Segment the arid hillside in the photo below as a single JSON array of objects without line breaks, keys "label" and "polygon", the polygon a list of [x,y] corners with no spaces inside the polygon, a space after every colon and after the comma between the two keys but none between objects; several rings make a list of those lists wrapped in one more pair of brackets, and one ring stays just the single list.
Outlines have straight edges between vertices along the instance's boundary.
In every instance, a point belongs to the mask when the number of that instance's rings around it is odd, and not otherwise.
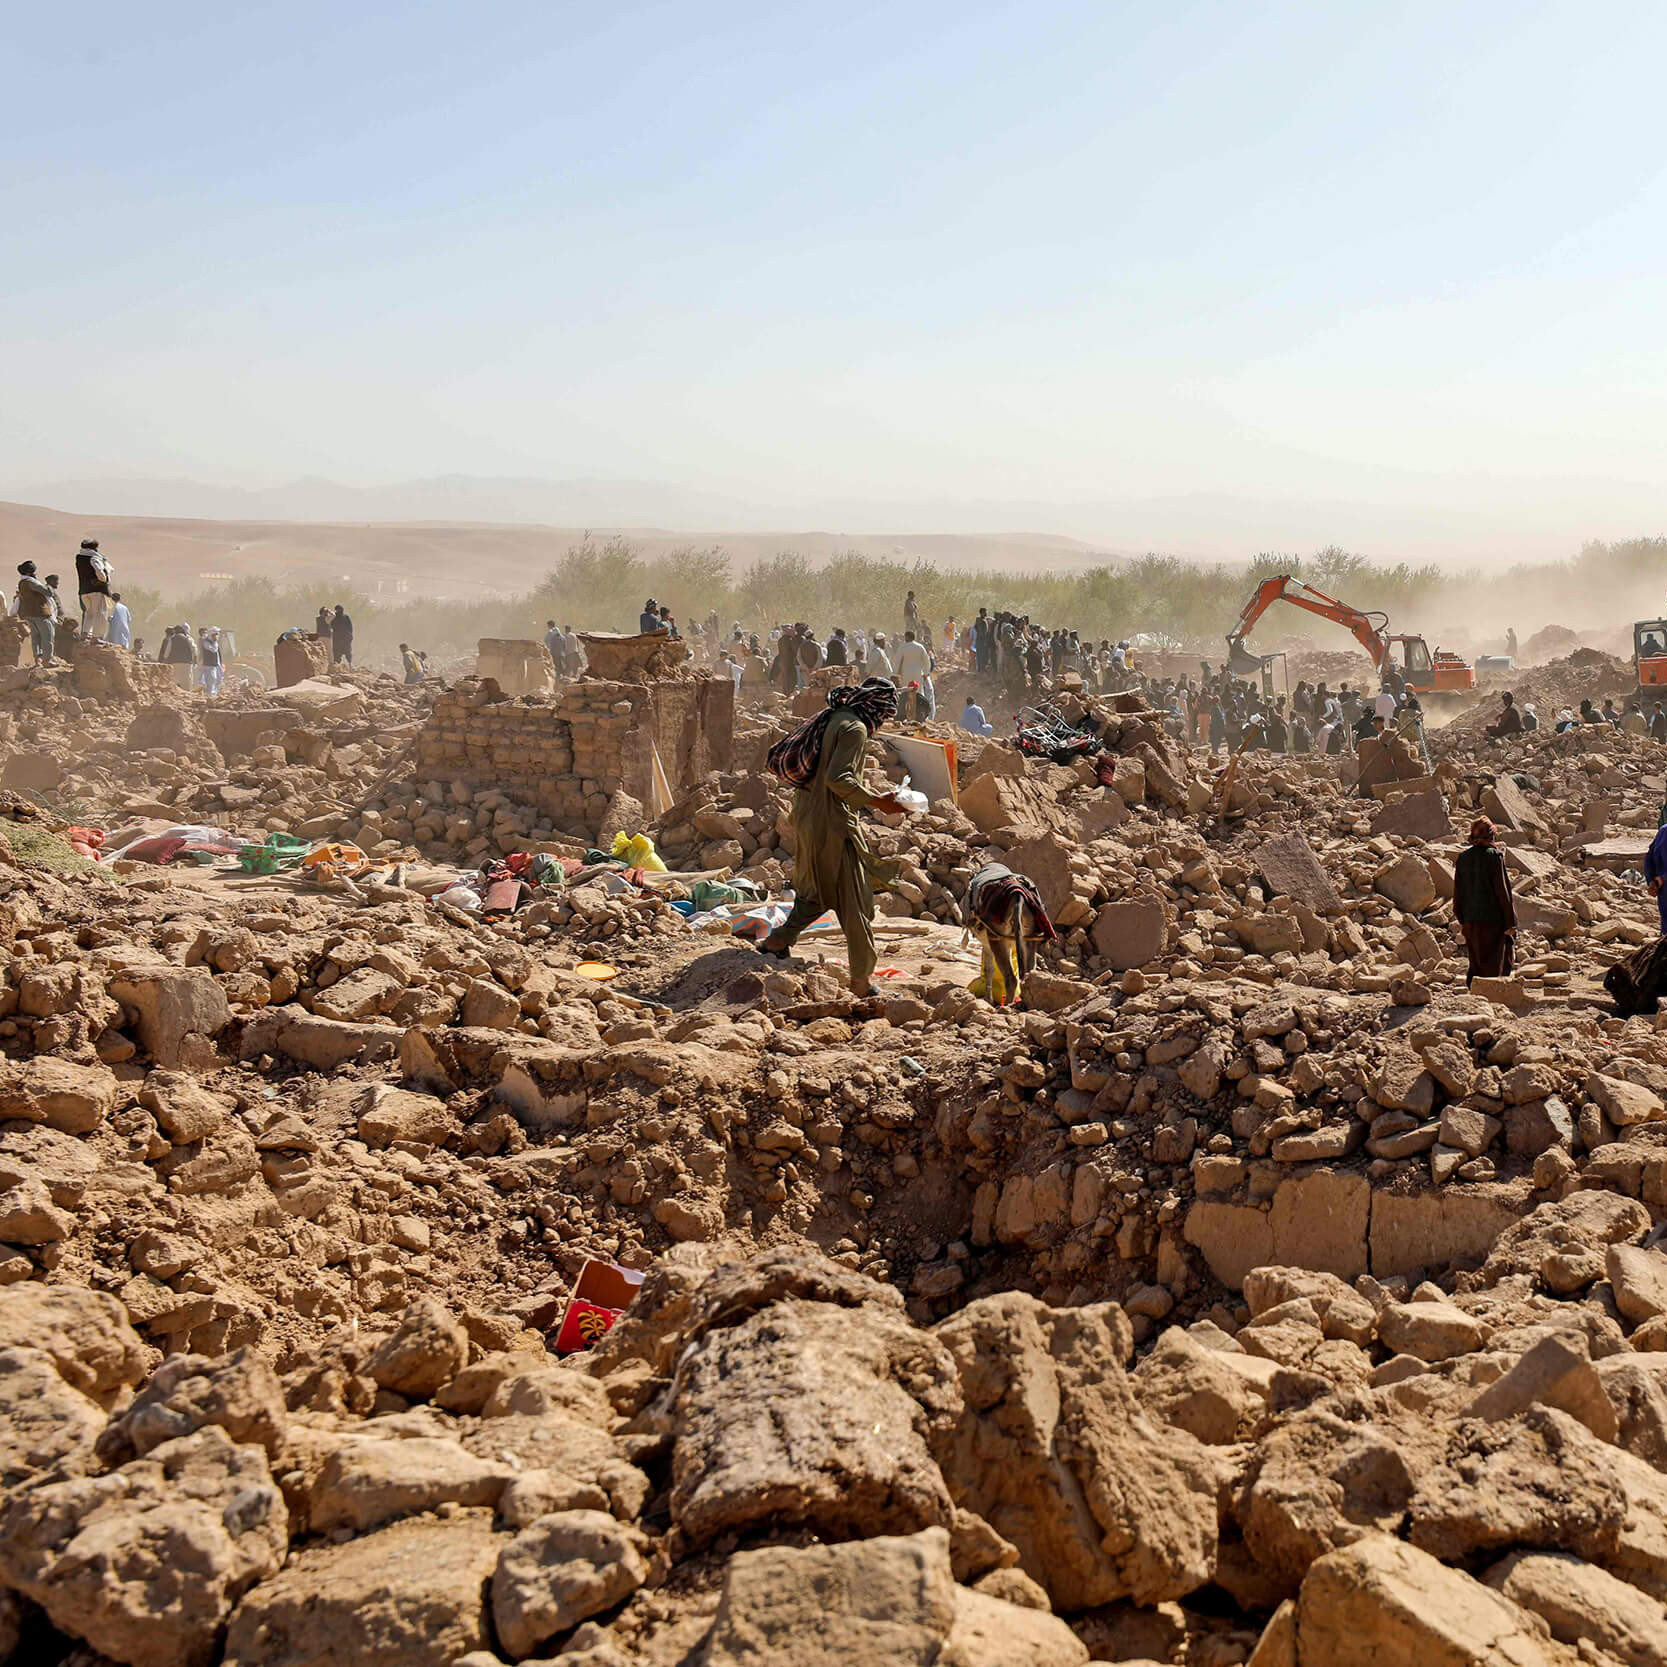
[{"label": "arid hillside", "polygon": [[[217,578],[263,576],[285,583],[339,582],[390,602],[401,594],[470,600],[529,591],[567,549],[585,539],[587,528],[430,523],[317,523],[201,520],[87,515],[38,506],[0,503],[0,536],[9,564],[32,558],[46,571],[69,571],[80,538],[96,535],[117,566],[118,578],[171,595],[197,592]],[[863,534],[819,531],[694,535],[656,528],[595,529],[591,533],[619,533],[648,559],[687,545],[722,545],[738,569],[788,548],[816,563],[855,546],[872,554],[987,571],[1078,569],[1105,562],[1106,556],[1075,540],[1038,534],[995,536]]]}]

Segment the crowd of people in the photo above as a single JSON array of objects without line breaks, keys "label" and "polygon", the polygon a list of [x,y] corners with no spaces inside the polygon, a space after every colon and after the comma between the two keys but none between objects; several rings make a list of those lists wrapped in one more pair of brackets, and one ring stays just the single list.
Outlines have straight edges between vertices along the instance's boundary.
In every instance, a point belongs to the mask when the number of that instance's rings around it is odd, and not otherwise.
[{"label": "crowd of people", "polygon": [[[52,667],[68,660],[72,638],[126,648],[142,659],[148,657],[143,639],[133,637],[131,612],[112,583],[113,571],[96,538],[83,539],[75,556],[78,614],[71,620],[60,587],[60,574],[40,575],[32,559],[17,564],[17,583],[7,611],[27,625],[35,665]],[[211,698],[222,692],[227,664],[236,652],[232,631],[214,624],[195,629],[183,621],[165,628],[153,660],[169,667],[181,688],[200,687]],[[330,643],[332,664],[353,664],[353,623],[344,606],[320,607],[315,632]],[[418,682],[428,675],[426,655],[400,644],[407,682]]]},{"label": "crowd of people", "polygon": [[[927,623],[912,590],[905,599],[901,630],[835,625],[821,633],[804,621],[780,624],[765,632],[746,631],[738,620],[725,633],[715,611],[682,630],[668,607],[649,597],[639,615],[639,633],[662,633],[684,645],[690,662],[728,673],[738,686],[796,694],[822,667],[842,667],[851,686],[879,676],[899,691],[899,716],[905,720],[940,717],[936,680],[946,668],[970,673],[972,682],[956,720],[974,734],[993,734],[988,708],[997,699],[1021,708],[1069,691],[1090,695],[1138,691],[1175,738],[1229,752],[1243,747],[1280,752],[1341,754],[1375,733],[1404,730],[1422,720],[1421,703],[1391,666],[1375,691],[1303,681],[1290,694],[1275,694],[1204,662],[1200,676],[1154,677],[1144,674],[1130,640],[1094,639],[1068,627],[1043,625],[1024,615],[981,608],[970,622]],[[548,620],[545,641],[559,677],[578,676],[583,669],[582,648],[573,629]]]},{"label": "crowd of people", "polygon": [[67,658],[68,636],[77,631],[85,640],[107,641],[118,646],[132,647],[130,614],[119,593],[113,590],[111,564],[100,551],[98,539],[83,539],[75,557],[77,586],[78,619],[71,623],[60,590],[61,578],[55,573],[39,576],[36,563],[29,559],[17,565],[18,581],[7,612],[25,622],[29,630],[32,650],[37,665],[54,665]]},{"label": "crowd of people", "polygon": [[[1581,700],[1576,708],[1561,708],[1552,721],[1554,732],[1560,734],[1579,727],[1606,725],[1629,734],[1650,736],[1655,741],[1667,744],[1667,712],[1660,701],[1653,702],[1646,714],[1643,699],[1635,696],[1618,709],[1612,697],[1605,697],[1600,710],[1589,697]],[[1486,728],[1486,735],[1493,740],[1499,740],[1539,730],[1541,722],[1531,703],[1518,703],[1513,692],[1507,690],[1501,694],[1501,710],[1498,720]]]}]

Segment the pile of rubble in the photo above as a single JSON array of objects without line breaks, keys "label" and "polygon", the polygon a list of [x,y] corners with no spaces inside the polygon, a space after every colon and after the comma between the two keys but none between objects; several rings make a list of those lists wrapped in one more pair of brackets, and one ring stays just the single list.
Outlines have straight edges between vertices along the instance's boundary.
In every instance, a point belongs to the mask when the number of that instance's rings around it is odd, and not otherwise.
[{"label": "pile of rubble", "polygon": [[[1520,706],[1532,706],[1543,727],[1552,728],[1560,711],[1578,712],[1581,701],[1590,699],[1599,708],[1605,698],[1614,698],[1619,706],[1635,692],[1637,680],[1632,663],[1593,648],[1580,647],[1567,656],[1528,668],[1498,673],[1484,680],[1487,690],[1511,690]],[[1490,698],[1477,701],[1453,718],[1453,726],[1476,731],[1498,721],[1500,702]]]},{"label": "pile of rubble", "polygon": [[[1104,759],[1061,767],[963,737],[957,794],[870,836],[909,865],[882,913],[883,993],[854,999],[836,949],[781,966],[680,913],[704,875],[789,884],[793,836],[785,793],[742,758],[792,721],[782,705],[650,818],[636,792],[637,737],[685,736],[685,709],[647,684],[596,685],[562,701],[507,703],[473,683],[433,694],[342,678],[341,699],[279,734],[246,704],[250,751],[214,739],[199,702],[77,695],[72,670],[12,690],[7,746],[63,759],[57,816],[0,801],[0,906],[0,1660],[130,1664],[659,1667],[825,1661],[1366,1667],[1386,1660],[1595,1667],[1658,1661],[1667,1606],[1667,1109],[1667,1031],[1611,1015],[1598,979],[1657,928],[1635,868],[1665,792],[1660,749],[1605,729],[1493,745],[1463,726],[1432,736],[1428,763],[1365,790],[1336,760],[1248,754],[1234,767],[1165,739],[1146,712],[1107,710]],[[42,861],[73,796],[135,817],[209,814],[356,843],[385,862],[481,861],[647,833],[672,872],[640,889],[592,862],[491,921],[389,881],[324,892],[296,878]],[[979,1000],[959,927],[966,879],[989,859],[1033,875],[1060,929],[1015,1011]],[[1450,901],[1454,858],[1476,813],[1497,821],[1521,916],[1516,972],[1468,990]],[[547,743],[620,764],[514,793],[428,774],[420,749],[476,725],[517,737],[565,710]],[[624,1316],[580,1354],[551,1352],[584,1268],[602,1261],[643,1280]],[[125,790],[109,737],[157,707],[183,726],[166,774]],[[877,737],[871,773],[903,774]]]},{"label": "pile of rubble", "polygon": [[482,1340],[444,1304],[424,1298],[281,1371],[251,1347],[152,1361],[117,1299],[88,1289],[22,1286],[0,1295],[0,1411],[8,1468],[0,1521],[1,1622],[19,1659],[48,1660],[79,1638],[84,1662],[477,1666],[538,1659],[589,1667],[861,1662],[1278,1664],[1443,1661],[1539,1667],[1649,1662],[1657,1650],[1667,1585],[1667,1398],[1659,1370],[1667,1258],[1641,1246],[1650,1212],[1628,1199],[1582,1191],[1511,1226],[1476,1273],[1447,1287],[1272,1266],[1250,1269],[1230,1323],[1170,1327],[1136,1362],[1136,1329],[1117,1303],[1054,1306],[1018,1290],[973,1301],[931,1328],[910,1321],[895,1290],[807,1252],[766,1252],[729,1262],[684,1252],[661,1263],[622,1322],[578,1367],[551,1362],[533,1336]]},{"label": "pile of rubble", "polygon": [[321,835],[333,831],[410,751],[432,697],[430,688],[342,667],[320,680],[273,692],[227,694],[211,702],[174,684],[169,668],[137,661],[127,652],[92,642],[78,645],[72,665],[49,670],[24,667],[0,675],[0,785],[109,826],[149,819],[160,822],[235,821],[251,829]]}]

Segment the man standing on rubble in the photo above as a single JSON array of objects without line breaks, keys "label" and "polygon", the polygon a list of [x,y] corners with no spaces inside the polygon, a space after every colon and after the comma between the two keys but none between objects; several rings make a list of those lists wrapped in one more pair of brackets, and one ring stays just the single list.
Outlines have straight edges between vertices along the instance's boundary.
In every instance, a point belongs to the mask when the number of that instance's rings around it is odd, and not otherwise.
[{"label": "man standing on rubble", "polygon": [[557,679],[565,679],[567,675],[566,666],[567,657],[565,639],[554,619],[547,621],[547,628],[544,639],[546,648],[550,655]]},{"label": "man standing on rubble", "polygon": [[36,664],[50,664],[54,656],[54,639],[51,594],[47,586],[37,577],[36,564],[31,560],[18,565],[19,580],[15,600],[16,614],[28,625]]},{"label": "man standing on rubble", "polygon": [[60,575],[49,574],[44,577],[48,589],[54,635],[53,658],[62,660],[66,657],[65,653],[68,643],[69,632],[65,629],[66,615],[60,591]]},{"label": "man standing on rubble", "polygon": [[890,680],[871,677],[858,687],[845,686],[829,692],[827,708],[770,750],[769,767],[795,787],[792,816],[795,839],[794,872],[795,902],[787,920],[760,944],[761,953],[785,959],[801,933],[828,908],[833,908],[847,942],[851,990],[858,997],[870,996],[877,953],[872,924],[874,884],[890,890],[901,864],[875,858],[864,839],[859,813],[865,808],[902,815],[907,808],[892,794],[874,794],[863,784],[862,771],[868,738],[897,712],[898,692]]},{"label": "man standing on rubble", "polygon": [[77,553],[76,562],[82,638],[89,641],[101,641],[106,639],[110,601],[109,591],[111,572],[108,560],[100,553],[97,539],[83,539]]},{"label": "man standing on rubble", "polygon": [[899,685],[905,687],[911,682],[919,683],[923,688],[930,669],[930,660],[927,650],[917,639],[914,629],[905,630],[904,642],[899,649],[895,664],[895,672]]},{"label": "man standing on rubble", "polygon": [[1454,883],[1454,918],[1460,926],[1468,956],[1467,989],[1476,977],[1507,977],[1511,970],[1516,920],[1509,878],[1502,855],[1497,848],[1495,824],[1486,817],[1479,817],[1470,828],[1468,848],[1456,859]]},{"label": "man standing on rubble", "polygon": [[353,622],[342,604],[337,603],[330,621],[330,631],[333,663],[344,663],[351,666],[353,662]]}]

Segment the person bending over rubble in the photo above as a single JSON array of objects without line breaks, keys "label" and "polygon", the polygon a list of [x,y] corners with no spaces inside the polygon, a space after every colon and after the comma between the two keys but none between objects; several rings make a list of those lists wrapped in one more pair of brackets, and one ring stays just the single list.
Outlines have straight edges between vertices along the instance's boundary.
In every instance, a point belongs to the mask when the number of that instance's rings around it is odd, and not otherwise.
[{"label": "person bending over rubble", "polygon": [[785,959],[800,934],[831,906],[846,937],[852,994],[870,995],[877,954],[872,925],[874,884],[889,890],[901,865],[873,857],[863,836],[859,811],[868,808],[899,815],[907,808],[892,794],[872,794],[861,780],[867,739],[898,711],[898,690],[888,679],[870,678],[858,687],[844,686],[831,690],[825,710],[771,748],[767,766],[796,789],[791,814],[795,837],[794,904],[787,920],[759,945],[761,953]]},{"label": "person bending over rubble", "polygon": [[1516,924],[1513,895],[1503,857],[1497,848],[1495,823],[1483,816],[1471,825],[1468,848],[1456,859],[1454,881],[1454,915],[1461,928],[1468,956],[1467,989],[1476,977],[1504,977],[1510,974]]}]

